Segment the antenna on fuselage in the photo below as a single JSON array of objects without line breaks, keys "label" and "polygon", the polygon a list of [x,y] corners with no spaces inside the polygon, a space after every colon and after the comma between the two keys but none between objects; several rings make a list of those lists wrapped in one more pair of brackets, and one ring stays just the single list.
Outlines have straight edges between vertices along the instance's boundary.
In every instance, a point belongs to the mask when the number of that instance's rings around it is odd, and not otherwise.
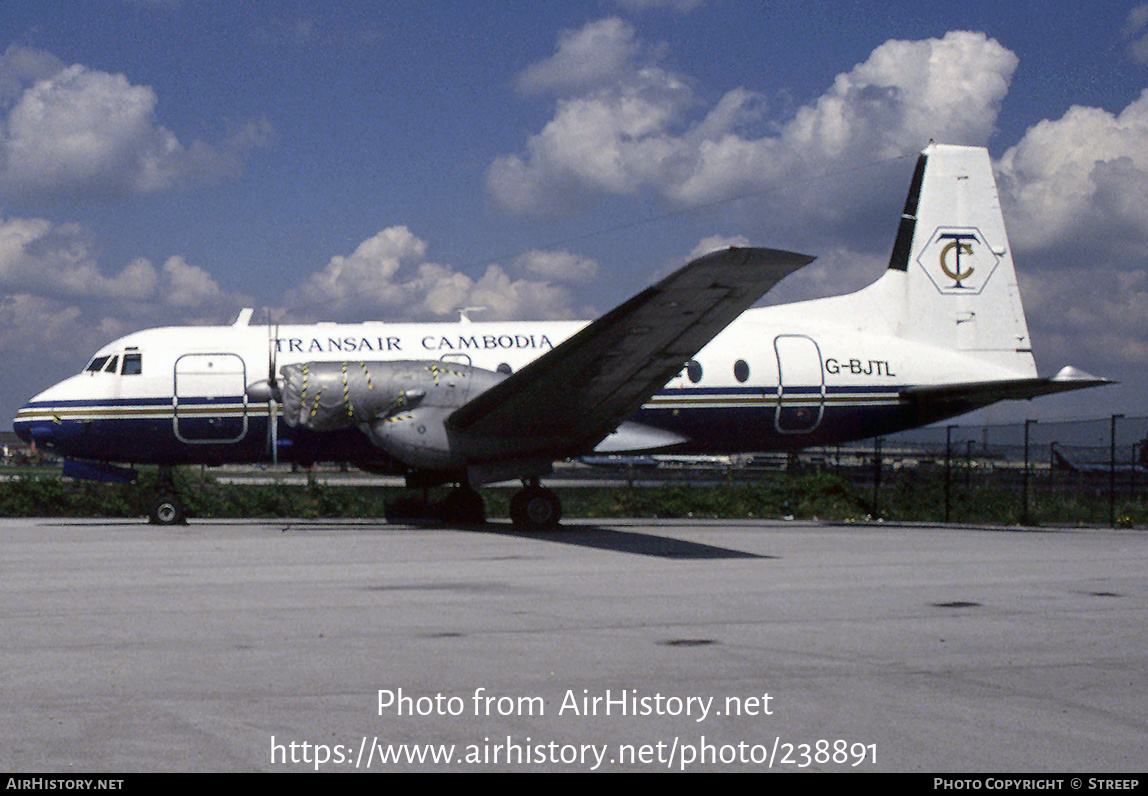
[{"label": "antenna on fuselage", "polygon": [[459,323],[472,323],[468,313],[485,311],[487,308],[483,306],[465,306],[463,307],[456,307],[455,310],[459,315]]}]

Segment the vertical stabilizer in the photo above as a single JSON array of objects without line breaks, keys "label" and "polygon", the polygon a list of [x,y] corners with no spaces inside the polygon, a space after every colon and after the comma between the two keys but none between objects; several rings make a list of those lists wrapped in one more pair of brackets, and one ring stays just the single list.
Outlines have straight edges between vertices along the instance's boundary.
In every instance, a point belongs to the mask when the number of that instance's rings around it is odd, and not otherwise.
[{"label": "vertical stabilizer", "polygon": [[1029,336],[989,153],[983,148],[930,144],[918,161],[886,275],[878,292],[896,304],[896,334],[904,338],[957,350],[1021,373],[1035,373]]}]

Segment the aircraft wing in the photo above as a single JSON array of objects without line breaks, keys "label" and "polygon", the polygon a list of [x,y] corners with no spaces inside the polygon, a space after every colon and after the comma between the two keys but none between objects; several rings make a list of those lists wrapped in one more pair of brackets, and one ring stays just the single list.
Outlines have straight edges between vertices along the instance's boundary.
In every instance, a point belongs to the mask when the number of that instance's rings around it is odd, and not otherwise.
[{"label": "aircraft wing", "polygon": [[757,248],[729,248],[698,258],[582,329],[572,337],[456,410],[447,420],[448,428],[474,439],[499,439],[500,455],[553,452],[554,458],[588,452],[681,370],[702,347],[785,276],[812,261],[812,257],[790,252]]},{"label": "aircraft wing", "polygon": [[1002,400],[1029,399],[1044,395],[1114,383],[1109,380],[1095,376],[1071,367],[1065,367],[1053,377],[1035,378],[1026,378],[955,384],[913,386],[904,389],[901,394],[903,398],[923,402],[949,404],[974,404],[979,407]]}]

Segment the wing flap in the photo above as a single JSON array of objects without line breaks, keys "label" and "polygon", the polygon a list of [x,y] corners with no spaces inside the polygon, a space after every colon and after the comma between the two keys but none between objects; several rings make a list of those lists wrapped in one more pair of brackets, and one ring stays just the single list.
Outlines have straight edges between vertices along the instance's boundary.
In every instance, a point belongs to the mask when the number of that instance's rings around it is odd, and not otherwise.
[{"label": "wing flap", "polygon": [[814,259],[805,255],[769,249],[730,248],[700,257],[582,329],[563,343],[455,411],[447,421],[450,428],[474,438],[499,438],[500,455],[510,451],[549,450],[557,456],[590,450],[672,378],[708,342],[781,279]]}]

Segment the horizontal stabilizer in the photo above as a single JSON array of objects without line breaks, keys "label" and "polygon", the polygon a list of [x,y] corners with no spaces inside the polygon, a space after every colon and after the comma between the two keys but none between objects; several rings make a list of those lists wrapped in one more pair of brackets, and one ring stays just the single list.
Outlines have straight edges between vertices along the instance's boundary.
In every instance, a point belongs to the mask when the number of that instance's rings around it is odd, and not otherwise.
[{"label": "horizontal stabilizer", "polygon": [[937,403],[966,404],[979,407],[1003,400],[1030,399],[1034,397],[1115,383],[1110,380],[1094,376],[1072,367],[1065,367],[1053,377],[1012,379],[939,385],[927,385],[904,388],[901,393],[902,398],[925,403]]}]

